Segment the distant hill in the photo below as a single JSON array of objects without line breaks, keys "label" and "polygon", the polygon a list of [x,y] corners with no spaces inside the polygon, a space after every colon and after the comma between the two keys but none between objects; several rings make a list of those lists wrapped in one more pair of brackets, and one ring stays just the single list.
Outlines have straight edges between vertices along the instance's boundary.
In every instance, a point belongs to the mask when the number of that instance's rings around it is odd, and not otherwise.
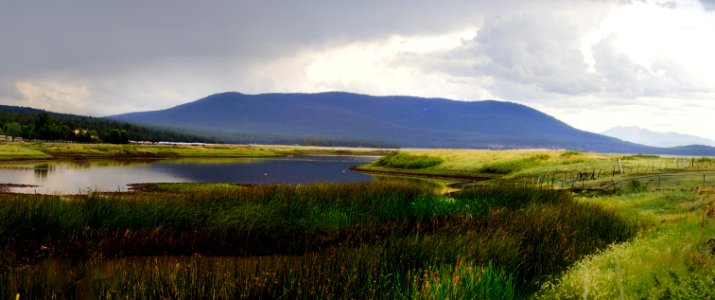
[{"label": "distant hill", "polygon": [[115,142],[120,143],[132,140],[190,142],[209,142],[214,140],[208,138],[179,132],[173,129],[151,128],[130,124],[125,122],[68,114],[57,113],[26,107],[0,105],[0,134],[29,139],[52,140],[67,140],[87,142],[100,140],[106,142]]},{"label": "distant hill", "polygon": [[[485,148],[496,149],[519,148],[557,148],[604,152],[627,153],[679,154],[693,150],[689,148],[666,149],[644,146],[597,134],[576,129],[548,115],[523,105],[490,100],[470,102],[399,96],[380,97],[338,92],[310,94],[271,94],[249,95],[233,92],[210,95],[199,100],[163,110],[123,114],[109,117],[111,119],[147,125],[177,128],[196,133],[210,133],[228,142],[249,143],[253,142],[300,143],[304,141],[324,141],[328,143],[361,145],[381,144],[405,147],[450,148]],[[715,148],[697,148],[698,155],[715,155]]]},{"label": "distant hill", "polygon": [[615,137],[623,140],[645,145],[659,147],[673,147],[689,145],[698,145],[715,146],[715,141],[697,136],[672,132],[657,132],[638,127],[625,127],[617,126],[601,133],[605,135]]}]

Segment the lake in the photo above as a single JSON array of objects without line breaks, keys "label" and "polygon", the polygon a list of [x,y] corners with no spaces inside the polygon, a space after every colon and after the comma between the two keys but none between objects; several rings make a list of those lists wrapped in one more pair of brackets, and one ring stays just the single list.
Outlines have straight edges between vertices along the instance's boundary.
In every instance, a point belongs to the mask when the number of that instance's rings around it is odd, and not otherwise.
[{"label": "lake", "polygon": [[356,182],[373,180],[372,176],[348,170],[352,166],[369,163],[378,158],[370,156],[301,156],[297,157],[262,158],[232,158],[188,159],[139,161],[135,160],[46,161],[27,163],[10,163],[0,164],[0,185],[10,186],[9,191],[22,193],[65,194],[82,194],[90,191],[128,191],[128,184],[138,183],[179,182],[206,182],[211,183],[220,182],[254,184],[287,183],[301,184],[315,182]]}]

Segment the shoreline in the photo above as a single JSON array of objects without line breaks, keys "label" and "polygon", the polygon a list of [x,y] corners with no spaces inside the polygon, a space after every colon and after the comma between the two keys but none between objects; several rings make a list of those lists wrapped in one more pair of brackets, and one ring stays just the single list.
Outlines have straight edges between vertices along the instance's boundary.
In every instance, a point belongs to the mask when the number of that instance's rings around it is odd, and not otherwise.
[{"label": "shoreline", "polygon": [[124,145],[112,144],[73,144],[51,143],[24,143],[0,143],[0,163],[13,162],[68,160],[88,160],[101,159],[124,160],[148,160],[190,158],[261,158],[316,155],[345,156],[381,156],[396,150],[390,149],[333,147],[303,146],[269,145],[218,144],[194,146],[190,145],[148,145],[128,144]]},{"label": "shoreline", "polygon": [[458,180],[483,181],[494,179],[493,177],[481,176],[457,175],[456,174],[452,175],[446,174],[442,175],[438,174],[418,173],[405,172],[382,170],[374,170],[361,168],[360,166],[349,167],[350,171],[358,172],[367,174],[378,175],[396,176],[405,177],[413,177],[435,179]]}]

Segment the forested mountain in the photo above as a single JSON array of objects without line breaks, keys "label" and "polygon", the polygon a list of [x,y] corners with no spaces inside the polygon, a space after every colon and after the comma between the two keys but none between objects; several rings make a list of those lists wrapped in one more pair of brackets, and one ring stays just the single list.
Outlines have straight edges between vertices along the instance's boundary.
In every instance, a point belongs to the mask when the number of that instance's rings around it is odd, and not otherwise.
[{"label": "forested mountain", "polygon": [[52,140],[65,140],[86,142],[101,141],[113,143],[125,143],[129,140],[167,141],[206,142],[212,139],[181,133],[173,129],[163,129],[149,128],[106,119],[48,112],[32,108],[0,105],[0,134],[27,139]]},{"label": "forested mountain", "polygon": [[696,153],[700,155],[715,155],[715,148],[701,147],[660,148],[644,146],[597,134],[576,129],[548,115],[523,105],[508,102],[492,101],[477,101],[471,102],[398,96],[380,97],[338,92],[310,94],[271,94],[249,95],[233,92],[210,95],[199,100],[163,110],[115,115],[111,119],[147,125],[177,128],[198,133],[211,132],[225,141],[248,143],[254,142],[299,143],[304,140],[331,141],[337,144],[382,144],[406,147],[451,148],[562,148],[603,152],[673,154]]}]

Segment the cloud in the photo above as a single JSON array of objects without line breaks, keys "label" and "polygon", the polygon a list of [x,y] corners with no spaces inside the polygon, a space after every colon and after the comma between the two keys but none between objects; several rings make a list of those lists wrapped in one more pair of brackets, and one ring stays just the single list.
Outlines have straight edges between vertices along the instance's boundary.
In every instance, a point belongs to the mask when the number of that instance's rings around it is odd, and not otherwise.
[{"label": "cloud", "polygon": [[715,0],[700,0],[700,2],[703,6],[705,9],[710,10],[715,10]]},{"label": "cloud", "polygon": [[482,99],[491,95],[482,88],[484,78],[473,77],[458,77],[448,73],[452,69],[445,61],[445,55],[474,35],[475,29],[466,29],[440,35],[394,36],[379,41],[354,43],[340,47],[320,50],[303,56],[307,64],[305,76],[307,86],[319,88],[312,91],[345,90],[381,95],[416,95],[428,97],[444,97],[456,99]]},{"label": "cloud", "polygon": [[0,36],[14,41],[3,45],[3,66],[7,68],[36,70],[79,69],[110,65],[140,64],[169,57],[180,58],[242,56],[257,60],[280,56],[307,45],[318,45],[332,41],[345,41],[366,40],[383,37],[387,33],[413,34],[448,30],[458,24],[478,19],[480,9],[495,5],[469,1],[454,1],[449,4],[436,4],[424,0],[412,1],[408,4],[382,1],[340,2],[323,0],[306,2],[284,1],[236,1],[220,0],[198,5],[192,0],[161,0],[138,4],[125,2],[90,2],[73,0],[47,2],[42,5],[20,2],[8,4],[0,13]]},{"label": "cloud", "polygon": [[664,114],[672,111],[664,102],[670,101],[715,114],[711,100],[715,95],[715,85],[711,75],[715,65],[715,16],[704,8],[713,8],[713,0],[591,0],[479,1],[465,0],[443,1],[418,0],[412,1],[245,1],[217,0],[199,5],[189,0],[160,0],[144,3],[59,0],[38,5],[24,1],[5,3],[0,13],[0,102],[62,111],[96,115],[166,108],[222,91],[239,91],[249,93],[280,92],[311,92],[339,90],[381,95],[396,94],[474,100],[490,98],[515,101],[542,109],[586,129],[600,126],[597,115],[615,109],[644,116],[642,107],[652,105]]},{"label": "cloud", "polygon": [[[7,3],[0,12],[0,40],[7,41],[0,50],[0,98],[21,100],[15,84],[19,81],[39,82],[49,78],[62,78],[77,81],[87,80],[92,86],[92,105],[83,106],[82,113],[107,114],[139,109],[155,109],[192,100],[213,93],[228,90],[237,90],[249,92],[297,91],[302,88],[300,77],[286,78],[287,73],[305,77],[306,66],[300,54],[320,52],[330,48],[357,43],[381,40],[393,35],[436,34],[480,22],[482,13],[506,5],[475,1],[453,1],[449,3],[437,3],[425,0],[404,2],[381,1],[340,2],[324,0],[305,2],[234,1],[220,0],[198,5],[193,1],[181,0],[177,1],[161,0],[138,4],[126,2],[90,2],[74,0],[50,1],[39,5],[23,2]],[[75,107],[53,106],[62,112]],[[274,68],[278,62],[284,63],[285,68]]]},{"label": "cloud", "polygon": [[90,104],[91,91],[89,87],[85,85],[79,84],[59,82],[52,80],[47,80],[43,81],[20,81],[16,83],[16,87],[21,96],[20,100],[16,101],[16,105],[40,108],[56,111],[75,112],[84,111],[85,107]]},{"label": "cloud", "polygon": [[483,63],[472,66],[479,75],[495,77],[494,81],[533,87],[543,92],[574,95],[597,92],[599,87],[597,78],[587,71],[588,66],[580,49],[580,39],[583,33],[579,29],[578,25],[568,18],[541,14],[542,15],[524,15],[490,20],[480,29],[471,46],[473,51],[472,55],[486,58]]}]

